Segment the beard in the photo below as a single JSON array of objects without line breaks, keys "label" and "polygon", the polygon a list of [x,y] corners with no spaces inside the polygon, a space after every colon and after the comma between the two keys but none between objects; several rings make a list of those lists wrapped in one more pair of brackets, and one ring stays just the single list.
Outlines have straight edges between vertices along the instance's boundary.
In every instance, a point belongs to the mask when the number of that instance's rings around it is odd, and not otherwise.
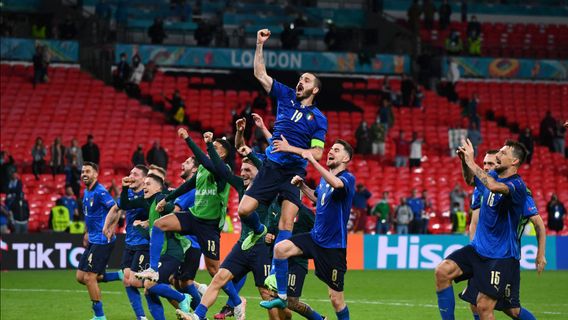
[{"label": "beard", "polygon": [[296,95],[296,96],[298,100],[303,100],[311,96],[313,92],[314,89],[307,89],[305,87],[299,96],[297,92]]},{"label": "beard", "polygon": [[503,167],[500,165],[496,166],[493,170],[498,174],[500,174],[504,172],[507,168]]},{"label": "beard", "polygon": [[183,180],[187,180],[185,179],[189,178],[190,174],[190,171],[188,170],[185,171],[184,170],[180,176]]}]

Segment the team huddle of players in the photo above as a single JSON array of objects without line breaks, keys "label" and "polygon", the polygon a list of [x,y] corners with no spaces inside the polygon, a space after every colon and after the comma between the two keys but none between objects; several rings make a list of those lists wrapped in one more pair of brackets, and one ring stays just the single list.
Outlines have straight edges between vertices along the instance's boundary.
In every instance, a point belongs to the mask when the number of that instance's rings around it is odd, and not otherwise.
[{"label": "team huddle of players", "polygon": [[[349,310],[345,302],[343,288],[346,269],[347,223],[354,193],[355,178],[347,169],[353,153],[352,147],[342,139],[335,141],[327,154],[325,169],[318,161],[322,158],[328,121],[313,101],[322,88],[320,79],[312,73],[303,73],[294,90],[267,75],[263,55],[263,44],[270,36],[270,30],[258,31],[253,73],[264,89],[277,100],[277,115],[273,133],[267,130],[260,116],[254,115],[255,124],[261,128],[270,143],[265,154],[257,154],[244,144],[244,119],[238,119],[235,145],[242,158],[240,174],[235,176],[227,162],[232,146],[225,139],[215,139],[210,131],[203,135],[207,151],[201,150],[184,128],[177,131],[193,153],[182,165],[183,184],[172,190],[164,186],[166,172],[160,167],[135,166],[122,181],[123,188],[118,203],[114,201],[102,185],[97,182],[98,168],[94,163],[84,163],[81,178],[86,186],[83,201],[87,230],[84,243],[86,247],[77,272],[77,280],[88,287],[95,319],[105,319],[98,282],[122,280],[136,319],[146,319],[139,289],[143,287],[149,310],[154,319],[166,319],[160,297],[165,298],[175,309],[179,319],[204,319],[222,289],[228,296],[228,300],[215,319],[233,316],[238,320],[245,319],[247,301],[238,294],[250,271],[263,300],[260,305],[268,310],[268,319],[290,319],[293,311],[308,319],[326,319],[299,299],[307,272],[307,259],[314,259],[316,276],[328,286],[329,296],[338,320],[349,319]],[[483,170],[475,164],[473,146],[465,140],[457,151],[461,160],[464,179],[476,188],[472,206],[474,213],[471,244],[449,255],[436,269],[436,286],[441,319],[454,319],[455,299],[451,281],[468,280],[468,286],[459,296],[470,304],[475,319],[493,319],[494,310],[501,310],[514,319],[535,319],[531,313],[520,306],[520,239],[524,225],[530,220],[535,226],[539,243],[536,263],[539,274],[546,264],[544,224],[538,215],[530,193],[517,171],[527,155],[523,144],[508,140],[500,150],[487,153]],[[230,187],[236,188],[240,200],[238,212],[242,225],[241,236],[224,261],[220,263],[220,232],[224,226]],[[115,241],[114,232],[121,210],[126,212],[126,242],[120,272],[106,272],[105,268]],[[194,282],[202,254],[212,280],[209,285]],[[322,176],[315,191],[304,182],[308,162]],[[316,204],[315,214],[302,205],[301,193]]]},{"label": "team huddle of players", "polygon": [[[165,171],[157,166],[135,166],[123,180],[120,198],[116,203],[97,180],[98,167],[91,163],[84,163],[81,177],[86,186],[83,203],[87,227],[85,238],[86,249],[80,262],[76,280],[86,285],[91,299],[95,319],[105,319],[98,282],[123,280],[128,298],[137,319],[145,319],[139,288],[144,288],[149,311],[154,319],[166,319],[160,297],[166,299],[175,309],[179,319],[205,319],[209,308],[214,304],[221,289],[228,295],[228,302],[214,318],[221,319],[230,316],[245,320],[246,300],[238,295],[250,271],[270,319],[290,319],[292,311],[310,319],[326,319],[299,299],[308,268],[307,259],[314,259],[317,277],[327,284],[332,304],[339,319],[349,319],[349,312],[343,294],[343,281],[346,270],[347,223],[355,190],[355,177],[346,169],[353,155],[353,148],[343,140],[336,140],[327,154],[327,169],[318,162],[322,158],[328,121],[315,104],[314,99],[321,89],[321,81],[312,73],[303,73],[295,89],[285,86],[267,75],[262,52],[263,43],[271,36],[269,30],[260,30],[258,36],[253,73],[264,89],[277,100],[277,116],[273,132],[267,130],[260,116],[254,115],[255,124],[261,127],[270,143],[265,154],[257,154],[244,144],[243,134],[245,119],[238,120],[235,145],[242,158],[240,174],[235,176],[227,162],[232,146],[225,139],[215,139],[210,131],[203,135],[207,150],[201,150],[184,128],[177,131],[193,153],[182,165],[183,184],[172,190],[164,187]],[[220,263],[220,233],[224,225],[231,186],[239,193],[240,202],[238,211],[242,225],[241,236],[227,257]],[[120,272],[106,272],[105,268],[115,243],[114,231],[122,209],[126,213],[126,243]],[[303,182],[308,162],[323,176],[315,191]],[[208,286],[194,281],[202,253],[208,271],[213,278]],[[302,204],[301,193],[316,204],[315,214]]]}]

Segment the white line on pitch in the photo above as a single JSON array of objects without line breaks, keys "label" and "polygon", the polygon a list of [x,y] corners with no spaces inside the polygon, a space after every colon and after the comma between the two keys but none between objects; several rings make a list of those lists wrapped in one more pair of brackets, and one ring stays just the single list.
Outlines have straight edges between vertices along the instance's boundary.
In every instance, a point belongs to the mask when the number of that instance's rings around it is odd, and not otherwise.
[{"label": "white line on pitch", "polygon": [[[346,300],[346,303],[353,304],[383,305],[394,306],[414,307],[433,308],[438,308],[438,306],[433,304],[419,304],[404,302],[394,300],[388,301],[390,302],[363,300]],[[15,288],[2,288],[0,291],[13,292],[33,292],[56,293],[86,293],[85,290],[54,289],[37,289]],[[307,298],[303,301],[310,302],[329,302],[328,299]],[[117,291],[102,291],[102,294],[121,295],[125,292]],[[568,313],[544,311],[541,314],[560,315],[568,315]],[[245,296],[246,299],[257,300],[261,300],[261,298],[256,296]],[[550,304],[548,305],[567,306],[567,304]]]}]

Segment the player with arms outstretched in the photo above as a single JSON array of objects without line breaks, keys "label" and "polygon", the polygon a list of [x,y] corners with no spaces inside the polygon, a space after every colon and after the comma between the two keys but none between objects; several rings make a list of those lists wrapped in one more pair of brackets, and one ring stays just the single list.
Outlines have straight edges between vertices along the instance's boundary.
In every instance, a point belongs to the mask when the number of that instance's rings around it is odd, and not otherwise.
[{"label": "player with arms outstretched", "polygon": [[[338,139],[329,151],[327,161],[328,170],[321,166],[309,151],[305,151],[303,155],[317,170],[323,176],[316,190],[310,189],[303,181],[302,177],[297,176],[292,179],[292,183],[297,186],[308,198],[316,203],[316,216],[314,226],[311,232],[295,235],[288,240],[282,241],[275,245],[274,254],[277,260],[300,256],[310,259],[314,259],[316,276],[328,285],[330,299],[339,320],[349,319],[349,311],[344,299],[343,286],[344,275],[347,269],[346,257],[347,235],[347,227],[355,189],[355,178],[346,168],[352,157],[353,149],[347,142]],[[261,306],[265,308],[285,308],[287,304],[288,277],[287,270],[282,271],[277,269],[276,274],[278,297],[271,300],[261,302]]]},{"label": "player with arms outstretched", "polygon": [[[257,32],[257,42],[254,60],[254,74],[264,89],[273,97],[277,99],[277,114],[270,145],[266,150],[267,158],[252,185],[248,190],[240,203],[238,212],[242,222],[252,230],[242,245],[243,250],[248,250],[267,233],[267,228],[261,223],[258,215],[255,211],[259,204],[269,205],[279,195],[282,200],[282,210],[278,234],[275,243],[291,238],[294,220],[301,205],[300,192],[289,182],[295,176],[305,177],[305,169],[307,162],[301,155],[309,152],[316,161],[322,158],[325,138],[327,131],[327,119],[314,103],[314,99],[321,89],[321,82],[317,76],[312,73],[303,73],[300,77],[295,89],[290,88],[275,80],[267,74],[263,54],[263,46],[270,36],[270,32],[267,28]],[[274,272],[280,271],[287,272],[287,259],[273,259]]]}]

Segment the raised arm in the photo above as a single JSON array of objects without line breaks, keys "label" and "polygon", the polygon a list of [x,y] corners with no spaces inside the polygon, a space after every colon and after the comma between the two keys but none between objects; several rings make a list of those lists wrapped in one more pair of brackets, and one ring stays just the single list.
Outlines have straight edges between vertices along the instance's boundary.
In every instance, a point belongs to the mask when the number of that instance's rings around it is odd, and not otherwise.
[{"label": "raised arm", "polygon": [[188,146],[194,154],[197,160],[204,168],[213,173],[215,172],[215,168],[212,161],[207,156],[200,148],[191,138],[188,133],[186,129],[180,128],[178,131],[178,135],[183,138]]},{"label": "raised arm", "polygon": [[469,169],[473,172],[474,176],[478,178],[484,186],[488,188],[492,192],[501,194],[508,195],[510,191],[506,184],[497,181],[477,165],[474,160],[474,155],[473,146],[468,138],[463,144],[463,145],[458,148],[458,152],[462,153],[466,164]]},{"label": "raised arm", "polygon": [[213,163],[215,167],[216,171],[215,175],[218,176],[222,180],[226,181],[236,189],[238,190],[242,190],[244,185],[243,186],[243,181],[241,177],[234,175],[228,167],[226,163],[222,160],[216,151],[214,147],[212,142],[207,142],[207,149],[209,156]]},{"label": "raised arm", "polygon": [[475,185],[473,172],[471,170],[467,165],[465,161],[464,157],[462,153],[458,152],[458,155],[461,161],[462,175],[465,181],[468,185],[473,186]]},{"label": "raised arm", "polygon": [[302,177],[296,175],[291,181],[292,184],[298,187],[301,191],[303,193],[313,202],[317,202],[317,197],[315,194],[314,190],[308,187],[305,183]]},{"label": "raised arm", "polygon": [[302,157],[303,157],[311,163],[322,176],[329,185],[335,189],[339,189],[344,187],[344,184],[342,180],[328,170],[323,167],[314,157],[312,153],[308,149],[302,153]]},{"label": "raised arm", "polygon": [[193,175],[190,179],[186,181],[181,185],[166,196],[164,200],[167,202],[172,201],[184,194],[190,191],[196,187],[196,175]]},{"label": "raised arm", "polygon": [[538,246],[536,264],[538,274],[540,274],[544,269],[547,263],[545,256],[546,244],[546,229],[543,220],[539,214],[531,216],[530,220],[533,224],[536,233]]},{"label": "raised arm", "polygon": [[119,209],[126,210],[136,209],[140,208],[147,209],[149,208],[149,204],[146,200],[142,198],[130,199],[128,198],[128,194],[129,186],[128,177],[124,177],[122,181],[122,191],[120,195],[120,202],[118,206]]},{"label": "raised arm", "polygon": [[256,126],[262,129],[263,133],[264,136],[266,140],[270,140],[272,138],[272,134],[268,129],[265,124],[261,116],[256,113],[252,113],[252,116],[254,120]]},{"label": "raised arm", "polygon": [[263,55],[263,44],[267,41],[271,34],[268,29],[262,29],[257,32],[257,40],[255,53],[254,60],[254,75],[258,80],[261,84],[265,91],[268,93],[271,91],[273,80],[267,73]]},{"label": "raised arm", "polygon": [[263,162],[257,157],[255,152],[253,152],[251,148],[247,146],[242,146],[238,151],[238,152],[242,157],[246,157],[251,160],[254,166],[258,169],[259,169],[263,166]]},{"label": "raised arm", "polygon": [[238,151],[241,147],[246,145],[244,138],[244,132],[246,125],[246,118],[241,118],[236,121],[235,126],[236,124],[235,141],[235,147]]}]

